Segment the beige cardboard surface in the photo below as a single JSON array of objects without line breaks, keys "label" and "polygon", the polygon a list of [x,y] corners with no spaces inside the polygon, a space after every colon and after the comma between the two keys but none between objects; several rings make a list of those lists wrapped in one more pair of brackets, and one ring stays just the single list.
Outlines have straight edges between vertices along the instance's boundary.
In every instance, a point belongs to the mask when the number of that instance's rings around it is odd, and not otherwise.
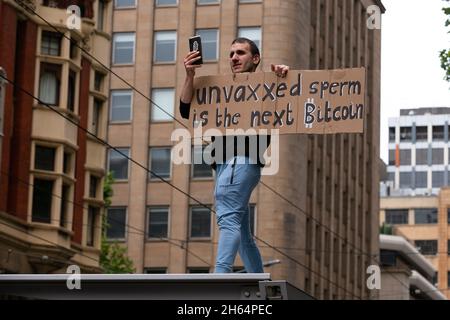
[{"label": "beige cardboard surface", "polygon": [[[192,132],[194,124],[202,126],[202,135],[208,136],[207,129],[216,129],[225,134],[253,134],[260,129],[279,129],[279,134],[293,134],[297,133],[316,134],[347,133],[362,133],[364,128],[365,100],[365,68],[354,68],[350,69],[322,70],[290,70],[286,78],[277,77],[273,72],[263,72],[199,77],[194,80],[194,92],[189,120],[182,120]],[[234,132],[239,128],[241,132]]]}]

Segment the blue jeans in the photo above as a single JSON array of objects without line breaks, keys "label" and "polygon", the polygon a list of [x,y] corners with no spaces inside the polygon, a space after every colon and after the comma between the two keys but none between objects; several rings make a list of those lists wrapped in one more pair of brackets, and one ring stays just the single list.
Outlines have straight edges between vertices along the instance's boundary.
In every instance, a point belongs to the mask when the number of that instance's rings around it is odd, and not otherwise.
[{"label": "blue jeans", "polygon": [[216,170],[215,201],[217,220],[220,232],[216,262],[215,273],[228,273],[232,272],[234,261],[238,250],[247,272],[252,273],[260,273],[264,272],[261,256],[252,236],[250,229],[249,202],[250,197],[253,190],[259,182],[261,175],[261,167],[257,164],[249,164],[249,159],[243,156],[238,156],[230,159],[224,164],[217,164]]}]

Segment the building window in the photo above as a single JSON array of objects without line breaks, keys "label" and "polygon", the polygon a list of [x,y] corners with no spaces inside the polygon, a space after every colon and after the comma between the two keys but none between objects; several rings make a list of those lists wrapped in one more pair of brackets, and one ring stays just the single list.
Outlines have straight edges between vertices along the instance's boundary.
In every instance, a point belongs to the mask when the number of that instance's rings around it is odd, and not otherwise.
[{"label": "building window", "polygon": [[34,167],[38,170],[53,171],[55,170],[55,160],[56,148],[48,147],[47,147],[36,145],[35,148],[35,163]]},{"label": "building window", "polygon": [[432,174],[432,188],[439,188],[443,187],[445,183],[444,178],[444,171],[433,171]]},{"label": "building window", "polygon": [[124,207],[111,207],[113,208],[108,208],[107,213],[107,226],[106,235],[107,239],[125,239],[126,227],[126,219],[127,209]]},{"label": "building window", "polygon": [[391,267],[396,265],[397,256],[397,252],[392,250],[380,250],[380,259],[381,265],[386,267],[391,266]]},{"label": "building window", "polygon": [[400,165],[405,165],[410,166],[411,164],[411,150],[409,149],[401,149],[399,152],[400,161]]},{"label": "building window", "polygon": [[251,40],[256,44],[259,49],[261,54],[262,50],[262,46],[261,39],[262,41],[261,32],[261,27],[242,27],[238,29],[238,37],[243,37],[247,38]]},{"label": "building window", "polygon": [[444,164],[444,150],[441,148],[433,148],[432,151],[432,164]]},{"label": "building window", "polygon": [[132,90],[112,90],[111,95],[111,111],[110,118],[111,122],[127,122],[131,120],[132,98]]},{"label": "building window", "polygon": [[447,250],[449,256],[450,254],[450,240],[447,240]]},{"label": "building window", "polygon": [[411,180],[412,174],[411,172],[400,172],[400,188],[411,188],[412,186]]},{"label": "building window", "polygon": [[130,64],[134,63],[135,38],[135,33],[115,33],[113,39],[113,64]]},{"label": "building window", "polygon": [[190,214],[190,239],[197,238],[211,238],[211,210],[204,207],[192,207]]},{"label": "building window", "polygon": [[167,268],[163,267],[147,267],[149,268],[144,268],[144,271],[142,271],[146,274],[166,274],[167,272]]},{"label": "building window", "polygon": [[47,223],[51,223],[51,217],[52,203],[54,180],[48,180],[35,178],[33,184],[33,192],[32,215],[32,221],[35,222]]},{"label": "building window", "polygon": [[411,127],[400,127],[400,140],[401,142],[406,141],[411,141]]},{"label": "building window", "polygon": [[72,155],[70,152],[66,152],[66,150],[63,155],[63,173],[67,175],[70,175],[72,171]]},{"label": "building window", "polygon": [[152,103],[151,121],[155,122],[160,121],[172,121],[174,118],[174,110],[175,90],[172,88],[166,88],[162,89],[152,89],[152,101],[155,103]]},{"label": "building window", "polygon": [[433,126],[432,129],[433,138],[432,136],[433,141],[443,141],[444,139],[444,126]]},{"label": "building window", "polygon": [[447,274],[448,279],[447,280],[448,285],[447,285],[449,289],[450,287],[450,271],[448,271]]},{"label": "building window", "polygon": [[86,239],[86,245],[89,246],[95,246],[96,228],[97,230],[96,221],[99,214],[99,208],[90,206],[89,205],[88,210],[87,230]]},{"label": "building window", "polygon": [[406,209],[387,209],[385,212],[386,217],[385,218],[387,224],[408,224],[408,210]]},{"label": "building window", "polygon": [[261,0],[239,0],[240,3],[248,3],[257,2],[261,2]]},{"label": "building window", "polygon": [[[416,141],[427,141],[428,132],[428,128],[425,126],[419,126],[417,127],[416,128]],[[412,128],[403,128],[404,130],[409,129],[409,136],[411,135],[410,130]],[[411,141],[410,137],[409,140],[400,140],[403,141]],[[408,134],[408,133],[406,130],[405,133],[406,137]]]},{"label": "building window", "polygon": [[447,211],[447,221],[448,219],[447,223],[450,224],[450,208],[448,208]]},{"label": "building window", "polygon": [[389,157],[388,161],[388,165],[396,165],[396,150],[390,149],[389,152],[388,158]]},{"label": "building window", "polygon": [[428,184],[427,180],[428,174],[427,172],[416,172],[415,175],[415,188],[428,188]]},{"label": "building window", "polygon": [[41,63],[40,73],[39,88],[39,99],[44,103],[51,105],[59,105],[60,88],[61,80],[61,65],[52,64],[48,63]]},{"label": "building window", "polygon": [[103,90],[104,80],[106,75],[98,71],[95,71],[94,78],[94,90],[99,91],[97,92],[102,92]]},{"label": "building window", "polygon": [[176,41],[177,33],[174,31],[159,31],[155,32],[154,55],[154,62],[163,62],[167,63],[171,62],[175,62],[176,58]]},{"label": "building window", "polygon": [[194,274],[205,274],[210,273],[210,269],[207,267],[191,267],[187,268],[187,273]]},{"label": "building window", "polygon": [[42,31],[41,48],[41,54],[46,55],[56,56],[60,56],[61,52],[61,41],[62,37],[60,33],[47,31]]},{"label": "building window", "polygon": [[389,127],[389,142],[395,142],[395,127]]},{"label": "building window", "polygon": [[69,55],[70,59],[75,60],[77,58],[78,54],[78,45],[77,41],[73,38],[71,38],[70,43],[69,51]]},{"label": "building window", "polygon": [[178,4],[178,0],[155,0],[156,2],[156,6],[174,6]]},{"label": "building window", "polygon": [[[127,180],[128,178],[128,159],[123,155],[129,156],[129,148],[117,148],[118,151],[114,150],[110,150],[109,157],[109,168],[108,168],[112,173],[113,178],[116,180]],[[121,153],[117,152],[120,151]]]},{"label": "building window", "polygon": [[94,98],[93,109],[92,119],[91,128],[91,133],[95,135],[99,135],[100,118],[103,107],[103,101],[98,99]]},{"label": "building window", "polygon": [[148,220],[147,232],[148,238],[154,238],[163,239],[168,237],[168,222],[169,210],[168,206],[163,208],[150,208],[148,212]]},{"label": "building window", "polygon": [[75,108],[75,104],[76,86],[76,74],[74,71],[70,70],[69,72],[68,85],[68,90],[67,105],[67,109],[71,111],[72,112],[74,112]]},{"label": "building window", "polygon": [[66,227],[69,215],[69,211],[68,213],[69,207],[70,187],[70,185],[63,184],[61,194],[60,218],[60,226],[62,227]]},{"label": "building window", "polygon": [[134,8],[136,5],[136,1],[134,0],[115,0],[115,8]]},{"label": "building window", "polygon": [[104,0],[99,0],[98,4],[97,23],[97,29],[100,31],[104,31],[105,12],[106,4]]},{"label": "building window", "polygon": [[387,181],[390,181],[394,182],[395,180],[395,173],[393,172],[388,172],[387,177]]},{"label": "building window", "polygon": [[418,208],[414,210],[415,212],[415,224],[434,224],[438,222],[438,217],[437,208]]},{"label": "building window", "polygon": [[90,175],[89,192],[89,197],[95,199],[97,198],[97,191],[99,186],[100,178],[96,177],[97,176]]},{"label": "building window", "polygon": [[421,253],[424,255],[436,255],[437,253],[437,249],[438,241],[436,240],[415,240],[415,245],[419,251]]},{"label": "building window", "polygon": [[193,151],[192,153],[193,157],[192,162],[192,177],[195,178],[211,178],[213,175],[212,169],[210,165],[205,163],[204,156],[204,151],[206,147],[207,146],[200,146],[196,145],[193,147]]},{"label": "building window", "polygon": [[428,149],[416,149],[416,165],[427,165],[428,163]]},{"label": "building window", "polygon": [[158,179],[158,176],[164,178],[170,178],[171,174],[171,148],[150,148],[150,155],[149,157],[150,161],[151,179]]},{"label": "building window", "polygon": [[203,60],[206,61],[214,61],[218,60],[218,47],[219,49],[218,40],[218,29],[199,29],[196,33],[200,36],[202,40],[202,44]]},{"label": "building window", "polygon": [[208,4],[216,4],[220,3],[220,0],[197,0],[197,2],[199,5]]}]

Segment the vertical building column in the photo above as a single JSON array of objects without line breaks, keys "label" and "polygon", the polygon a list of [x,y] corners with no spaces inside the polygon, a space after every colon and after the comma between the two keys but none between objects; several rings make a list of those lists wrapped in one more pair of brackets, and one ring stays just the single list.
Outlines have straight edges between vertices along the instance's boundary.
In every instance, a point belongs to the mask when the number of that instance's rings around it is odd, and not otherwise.
[{"label": "vertical building column", "polygon": [[[76,154],[75,177],[76,180],[74,196],[74,202],[79,204],[84,203],[85,189],[85,168],[86,158],[87,136],[86,132],[78,128],[77,144],[79,148]],[[79,125],[84,128],[88,127],[89,95],[91,64],[92,63],[82,56],[81,64],[80,81],[79,86],[80,90],[79,95],[79,113],[80,121]],[[83,223],[85,226],[88,222],[83,222],[84,210],[84,206],[74,206],[73,223],[73,230],[74,232],[73,241],[82,245]]]},{"label": "vertical building column", "polygon": [[[185,79],[186,73],[182,62],[187,52],[189,52],[188,38],[195,34],[196,8],[196,1],[179,1],[178,24],[178,52],[176,70],[177,88],[182,88]],[[169,226],[169,235],[173,238],[189,241],[188,226],[189,228],[189,198],[176,192],[172,194],[170,214],[171,214],[169,221],[172,221]],[[185,273],[188,265],[188,248],[183,242],[182,247],[172,245],[168,253],[169,255],[169,273]],[[172,167],[173,177],[173,183],[186,192],[190,193],[190,181],[189,165],[177,165]],[[180,90],[176,95],[174,107],[175,114],[180,118],[179,111],[179,104]],[[174,127],[181,127],[178,123]],[[223,39],[221,34],[219,39]]]},{"label": "vertical building column", "polygon": [[[149,167],[149,141],[150,111],[154,107],[150,102],[135,91],[133,93],[131,141],[130,157],[145,167]],[[128,178],[130,197],[128,204],[128,223],[131,228],[135,228],[139,230],[146,230],[145,224],[147,212],[147,193],[149,176],[144,169],[130,162],[129,169],[130,174]],[[149,53],[153,45],[151,41],[141,41],[137,40],[135,44],[135,51],[134,76],[130,82],[138,90],[148,95],[151,89],[152,79],[151,61],[152,57]],[[136,15],[136,39],[152,39],[153,35],[152,33],[154,24],[154,1],[140,1],[135,11]],[[129,232],[127,237],[128,245],[128,254],[133,260],[136,272],[142,273],[145,263],[145,236],[146,232],[137,232]]]},{"label": "vertical building column", "polygon": [[[35,102],[33,98],[19,89],[16,89],[13,120],[14,123],[10,148],[10,181],[8,197],[8,212],[19,217],[26,221],[28,210],[29,186],[18,180],[29,181],[29,174],[31,151],[32,117],[32,107]],[[17,39],[21,39],[16,44],[15,69],[16,67],[14,79],[18,86],[30,93],[34,93],[36,53],[37,25],[29,20],[18,22],[17,35]]]},{"label": "vertical building column", "polygon": [[[1,161],[0,162],[0,211],[6,211],[9,191],[9,179],[7,173],[10,173],[10,150],[13,126],[13,97],[14,87],[8,83],[5,85],[4,100],[3,129]],[[8,79],[14,80],[16,41],[16,34],[17,18],[16,11],[9,5],[4,2],[0,2],[0,65],[6,73]]]}]

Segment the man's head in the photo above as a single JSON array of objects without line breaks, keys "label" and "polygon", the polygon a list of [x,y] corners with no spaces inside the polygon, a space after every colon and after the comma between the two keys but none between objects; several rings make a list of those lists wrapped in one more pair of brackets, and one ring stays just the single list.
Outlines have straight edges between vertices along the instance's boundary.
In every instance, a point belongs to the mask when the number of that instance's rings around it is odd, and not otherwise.
[{"label": "man's head", "polygon": [[258,48],[255,43],[251,40],[246,38],[236,38],[232,43],[230,51],[230,65],[233,73],[251,72],[255,71],[260,62],[260,53]]}]

